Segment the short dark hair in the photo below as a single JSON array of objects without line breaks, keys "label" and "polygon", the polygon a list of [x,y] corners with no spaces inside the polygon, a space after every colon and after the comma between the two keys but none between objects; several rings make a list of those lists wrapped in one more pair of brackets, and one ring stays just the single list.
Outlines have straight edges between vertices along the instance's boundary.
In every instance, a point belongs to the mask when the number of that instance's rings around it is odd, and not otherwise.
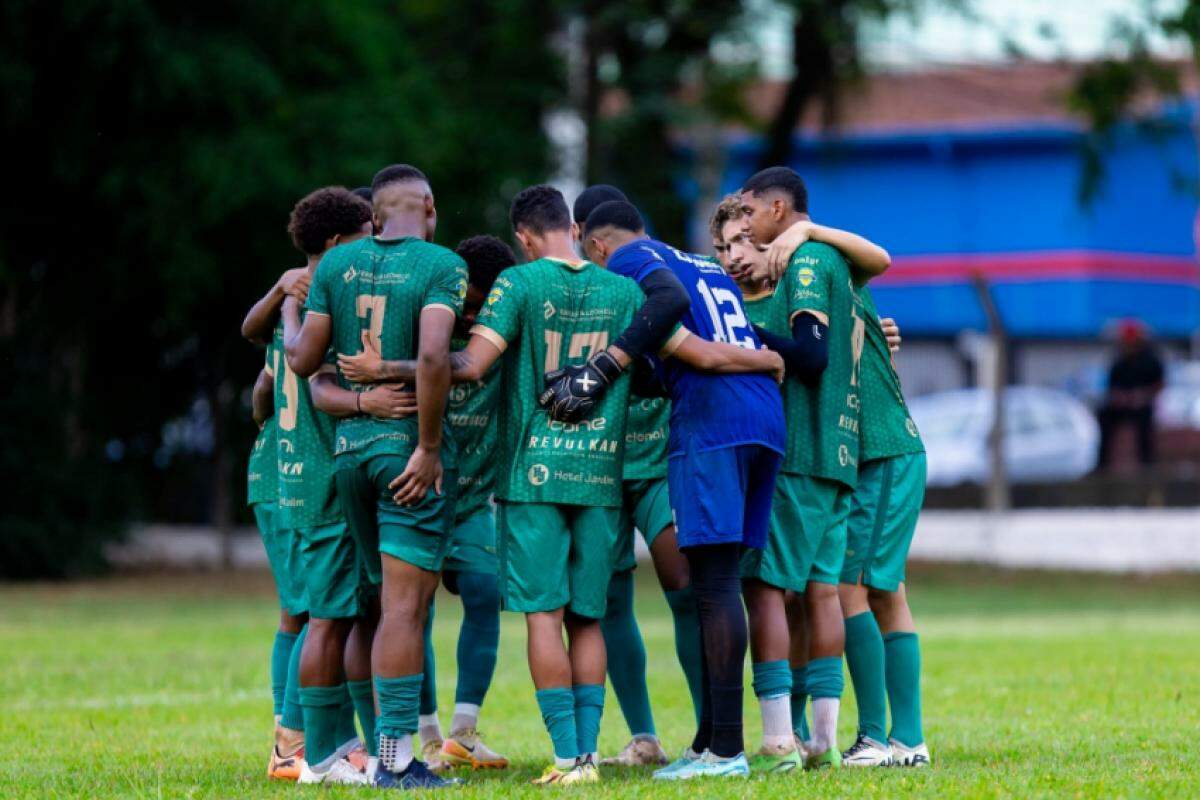
[{"label": "short dark hair", "polygon": [[618,200],[627,202],[628,198],[621,190],[614,186],[606,184],[597,184],[585,188],[577,197],[573,206],[573,219],[577,224],[582,225],[594,209],[601,204],[610,201]]},{"label": "short dark hair", "polygon": [[512,200],[510,211],[510,219],[514,231],[523,226],[540,235],[552,230],[569,230],[571,225],[570,213],[562,193],[550,185],[542,184],[529,187],[519,192]]},{"label": "short dark hair", "polygon": [[411,181],[429,182],[424,173],[416,167],[406,164],[394,164],[381,169],[374,177],[371,184],[372,195],[391,183]]},{"label": "short dark hair", "polygon": [[292,210],[289,220],[288,231],[295,246],[307,255],[317,255],[324,251],[328,240],[337,235],[348,235],[360,232],[364,224],[372,220],[371,206],[342,186],[319,188],[298,201]]},{"label": "short dark hair", "polygon": [[633,205],[626,201],[614,200],[599,204],[588,216],[582,233],[587,236],[597,229],[610,226],[618,229],[636,233],[644,231],[644,222],[639,212]]},{"label": "short dark hair", "polygon": [[373,194],[371,188],[368,186],[362,186],[351,190],[354,195],[369,203],[373,203]]},{"label": "short dark hair", "polygon": [[782,166],[776,166],[761,170],[746,181],[742,188],[742,192],[750,192],[757,197],[768,191],[780,191],[790,196],[795,211],[806,214],[808,210],[808,196],[807,189],[803,180],[797,172],[790,168]]},{"label": "short dark hair", "polygon": [[500,272],[516,264],[516,257],[511,247],[497,237],[489,235],[478,235],[462,240],[458,245],[455,252],[467,263],[470,284],[487,293]]}]

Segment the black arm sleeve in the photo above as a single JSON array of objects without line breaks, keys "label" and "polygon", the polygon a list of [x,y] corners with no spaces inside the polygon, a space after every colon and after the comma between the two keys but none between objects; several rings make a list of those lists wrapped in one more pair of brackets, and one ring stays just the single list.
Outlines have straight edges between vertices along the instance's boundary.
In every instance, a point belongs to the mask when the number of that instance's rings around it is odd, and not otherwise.
[{"label": "black arm sleeve", "polygon": [[793,319],[791,339],[768,332],[755,324],[754,328],[759,337],[768,348],[779,353],[783,358],[788,374],[811,386],[818,380],[828,364],[827,326],[820,322],[815,315],[803,311]]},{"label": "black arm sleeve", "polygon": [[661,398],[670,397],[670,393],[665,384],[660,373],[654,367],[646,355],[637,359],[632,366],[630,389],[632,394],[642,398]]},{"label": "black arm sleeve", "polygon": [[635,314],[633,321],[613,344],[635,359],[643,355],[657,351],[662,345],[690,306],[690,298],[686,289],[671,270],[663,268],[654,270],[641,280],[639,284],[646,296],[645,302]]}]

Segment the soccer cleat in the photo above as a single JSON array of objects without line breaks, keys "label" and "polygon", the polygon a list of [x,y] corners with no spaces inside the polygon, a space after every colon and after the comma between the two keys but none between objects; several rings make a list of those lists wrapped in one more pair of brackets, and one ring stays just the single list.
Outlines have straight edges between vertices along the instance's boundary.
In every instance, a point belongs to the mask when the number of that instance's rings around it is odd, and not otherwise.
[{"label": "soccer cleat", "polygon": [[652,778],[659,780],[672,780],[676,779],[676,774],[682,770],[689,768],[691,764],[701,758],[701,754],[697,754],[690,747],[685,749],[681,756],[666,766],[654,772]]},{"label": "soccer cleat", "polygon": [[660,766],[667,765],[669,760],[657,737],[646,735],[640,735],[632,738],[628,744],[615,756],[603,759],[599,763],[603,766]]},{"label": "soccer cleat", "polygon": [[832,747],[819,754],[810,752],[805,761],[805,768],[810,770],[831,768],[833,769],[840,768],[842,764],[841,755],[836,747]]},{"label": "soccer cleat", "polygon": [[481,735],[475,728],[466,728],[453,732],[444,742],[441,749],[442,758],[451,766],[468,766],[474,769],[503,769],[509,766],[508,759],[494,752],[482,742]]},{"label": "soccer cleat", "polygon": [[799,751],[794,748],[781,753],[777,749],[764,747],[748,759],[749,766],[754,773],[784,773],[803,768],[803,764]]},{"label": "soccer cleat", "polygon": [[578,778],[571,780],[569,774],[563,783],[596,783],[600,782],[600,772],[597,766],[593,761],[591,755],[580,761],[571,772],[578,774]]},{"label": "soccer cleat", "polygon": [[267,778],[272,779],[295,781],[299,779],[304,763],[304,748],[302,747],[294,754],[286,757],[281,755],[276,744],[272,749],[267,772]]},{"label": "soccer cleat", "polygon": [[369,785],[369,780],[365,774],[357,769],[344,758],[339,758],[333,762],[329,769],[320,773],[316,772],[305,762],[302,767],[298,783],[304,785],[313,785],[317,784],[330,785]]},{"label": "soccer cleat", "polygon": [[417,759],[413,759],[403,771],[394,772],[386,768],[381,761],[378,765],[372,784],[375,788],[407,790],[420,789],[435,789],[461,785],[462,781],[454,778],[445,778],[433,773],[425,763]]},{"label": "soccer cleat", "polygon": [[705,751],[701,756],[666,776],[659,777],[659,773],[655,773],[654,777],[661,780],[689,780],[697,778],[714,778],[747,777],[751,774],[749,764],[743,752],[734,757],[724,758],[716,756],[709,751]]},{"label": "soccer cleat", "polygon": [[891,749],[885,744],[864,735],[860,734],[853,745],[846,751],[842,753],[842,765],[849,767],[884,767],[892,765],[892,756]]},{"label": "soccer cleat", "polygon": [[532,785],[546,786],[561,783],[570,773],[574,771],[574,767],[564,770],[552,764],[545,768],[540,776],[531,780]]},{"label": "soccer cleat", "polygon": [[926,744],[922,743],[914,747],[908,747],[894,738],[889,740],[893,755],[892,765],[896,766],[911,767],[924,767],[929,766],[931,762]]},{"label": "soccer cleat", "polygon": [[442,753],[444,741],[440,739],[433,739],[424,743],[421,748],[421,755],[428,769],[436,773],[444,772],[454,766]]},{"label": "soccer cleat", "polygon": [[338,758],[345,758],[353,766],[361,772],[367,773],[369,766],[369,754],[364,744],[359,739],[355,738],[342,745],[335,752]]}]

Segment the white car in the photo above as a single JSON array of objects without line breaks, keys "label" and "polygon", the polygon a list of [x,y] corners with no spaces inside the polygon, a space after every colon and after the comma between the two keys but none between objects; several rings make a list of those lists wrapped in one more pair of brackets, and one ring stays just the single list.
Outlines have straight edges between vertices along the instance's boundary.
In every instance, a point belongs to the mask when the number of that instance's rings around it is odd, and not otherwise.
[{"label": "white car", "polygon": [[[1077,480],[1095,467],[1099,442],[1099,426],[1088,408],[1064,392],[1035,386],[1012,386],[1005,390],[1005,460],[1007,476],[1014,482]],[[931,486],[951,486],[964,483],[984,484],[990,475],[987,438],[992,422],[992,407],[990,394],[984,389],[967,389],[916,397],[909,402],[909,407],[926,447],[928,463],[927,484]]]}]

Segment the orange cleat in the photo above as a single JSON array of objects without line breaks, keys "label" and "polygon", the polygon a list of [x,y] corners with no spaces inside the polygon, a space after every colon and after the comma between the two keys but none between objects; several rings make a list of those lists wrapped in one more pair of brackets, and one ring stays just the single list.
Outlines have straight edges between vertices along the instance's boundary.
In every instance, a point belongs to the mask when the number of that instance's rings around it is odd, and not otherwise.
[{"label": "orange cleat", "polygon": [[302,746],[295,754],[285,757],[280,754],[277,746],[273,746],[266,776],[270,779],[293,781],[297,781],[300,776],[304,759],[304,750]]}]

